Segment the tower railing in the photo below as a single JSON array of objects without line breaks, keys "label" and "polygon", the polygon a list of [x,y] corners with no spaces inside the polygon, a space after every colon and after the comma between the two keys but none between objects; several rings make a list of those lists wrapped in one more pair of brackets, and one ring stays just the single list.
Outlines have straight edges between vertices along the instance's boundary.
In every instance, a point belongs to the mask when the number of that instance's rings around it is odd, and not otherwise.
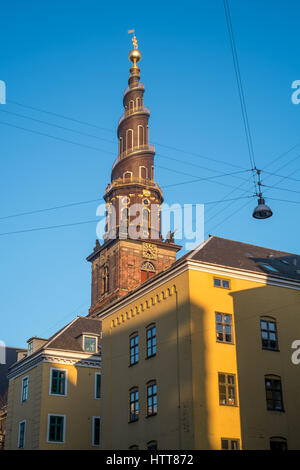
[{"label": "tower railing", "polygon": [[144,145],[134,146],[134,147],[127,149],[119,154],[119,155],[115,160],[112,166],[112,170],[117,164],[117,163],[127,157],[135,153],[137,153],[141,151],[149,151],[154,153],[155,151],[155,147],[154,145],[146,144]]},{"label": "tower railing", "polygon": [[107,185],[105,192],[106,193],[107,193],[113,188],[116,186],[119,186],[131,184],[140,184],[157,189],[158,190],[162,193],[162,191],[158,184],[152,180],[143,178],[124,178],[120,177],[112,181],[112,183]]},{"label": "tower railing", "polygon": [[118,127],[122,121],[129,116],[133,114],[142,112],[150,115],[150,109],[147,107],[143,106],[140,106],[136,107],[126,110],[119,120],[118,123]]},{"label": "tower railing", "polygon": [[125,96],[130,90],[139,89],[143,89],[143,90],[145,89],[144,84],[145,83],[140,82],[138,83],[130,85],[132,86],[127,86],[125,90],[124,91],[123,96]]}]

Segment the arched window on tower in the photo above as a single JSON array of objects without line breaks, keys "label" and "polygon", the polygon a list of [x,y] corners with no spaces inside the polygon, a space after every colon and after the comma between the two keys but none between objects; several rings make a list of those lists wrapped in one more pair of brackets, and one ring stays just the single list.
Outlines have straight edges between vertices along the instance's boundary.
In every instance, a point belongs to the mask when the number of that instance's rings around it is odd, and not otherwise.
[{"label": "arched window on tower", "polygon": [[132,149],[133,147],[133,131],[132,129],[128,129],[127,132],[127,138],[126,147],[127,151],[128,149]]},{"label": "arched window on tower", "polygon": [[129,211],[128,207],[126,207],[121,210],[120,231],[120,232],[125,233],[129,232],[128,231],[129,221]]},{"label": "arched window on tower", "polygon": [[150,213],[148,209],[144,208],[143,207],[142,214],[142,228],[144,233],[143,234],[144,236],[148,236],[149,229]]},{"label": "arched window on tower", "polygon": [[130,100],[129,105],[129,112],[132,112],[134,109],[134,101],[132,100]]},{"label": "arched window on tower", "polygon": [[124,182],[129,181],[133,180],[132,179],[132,172],[130,171],[128,171],[124,173],[123,176],[123,180]]},{"label": "arched window on tower", "polygon": [[120,137],[119,142],[119,154],[122,154],[124,149],[123,148],[123,137]]},{"label": "arched window on tower", "polygon": [[139,177],[142,179],[147,179],[148,175],[147,168],[144,166],[140,166],[139,169]]},{"label": "arched window on tower", "polygon": [[104,266],[103,270],[102,283],[102,290],[103,294],[109,292],[109,271],[108,266]]},{"label": "arched window on tower", "polygon": [[141,281],[142,283],[149,279],[155,275],[155,268],[153,264],[148,261],[144,261],[141,267]]},{"label": "arched window on tower", "polygon": [[138,146],[143,146],[145,142],[144,141],[144,127],[141,125],[139,125],[138,128]]},{"label": "arched window on tower", "polygon": [[141,106],[141,98],[137,97],[139,98],[136,98],[136,107],[138,110]]}]

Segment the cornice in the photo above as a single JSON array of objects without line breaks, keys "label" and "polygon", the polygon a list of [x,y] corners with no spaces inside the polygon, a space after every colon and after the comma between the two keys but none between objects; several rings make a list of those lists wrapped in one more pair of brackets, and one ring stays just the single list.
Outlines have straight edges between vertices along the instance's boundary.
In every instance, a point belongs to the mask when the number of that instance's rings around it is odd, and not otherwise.
[{"label": "cornice", "polygon": [[76,352],[70,351],[64,351],[52,349],[46,349],[41,351],[37,356],[31,357],[29,356],[26,360],[19,364],[18,362],[12,367],[8,375],[9,380],[16,378],[21,375],[37,366],[42,363],[57,363],[67,365],[75,365],[79,367],[101,368],[101,359],[100,355],[91,356],[85,353]]}]

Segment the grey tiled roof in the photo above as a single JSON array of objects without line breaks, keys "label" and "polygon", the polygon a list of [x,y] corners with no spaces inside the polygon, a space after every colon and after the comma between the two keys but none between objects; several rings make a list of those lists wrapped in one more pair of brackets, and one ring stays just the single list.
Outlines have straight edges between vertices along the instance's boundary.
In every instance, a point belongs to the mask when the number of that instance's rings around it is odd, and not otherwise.
[{"label": "grey tiled roof", "polygon": [[300,281],[300,256],[295,254],[275,250],[245,243],[240,242],[218,237],[211,236],[198,251],[190,252],[191,259],[206,263],[241,269],[256,272],[263,273],[277,277],[282,277]]}]

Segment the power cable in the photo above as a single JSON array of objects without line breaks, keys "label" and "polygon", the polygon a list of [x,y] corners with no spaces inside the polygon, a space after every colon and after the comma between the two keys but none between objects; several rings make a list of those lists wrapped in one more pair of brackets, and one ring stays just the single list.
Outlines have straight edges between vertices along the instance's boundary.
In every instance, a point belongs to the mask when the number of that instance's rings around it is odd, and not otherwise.
[{"label": "power cable", "polygon": [[[248,150],[251,167],[254,171],[256,168],[255,159],[254,154],[252,136],[251,134],[248,116],[244,93],[242,80],[241,76],[239,63],[236,46],[233,30],[230,11],[229,7],[228,0],[223,0],[225,12],[226,21],[228,30],[230,43],[234,66],[236,78],[238,89],[239,98],[241,107],[242,115],[245,131]],[[255,192],[257,192],[255,179],[253,172],[253,177]]]}]

